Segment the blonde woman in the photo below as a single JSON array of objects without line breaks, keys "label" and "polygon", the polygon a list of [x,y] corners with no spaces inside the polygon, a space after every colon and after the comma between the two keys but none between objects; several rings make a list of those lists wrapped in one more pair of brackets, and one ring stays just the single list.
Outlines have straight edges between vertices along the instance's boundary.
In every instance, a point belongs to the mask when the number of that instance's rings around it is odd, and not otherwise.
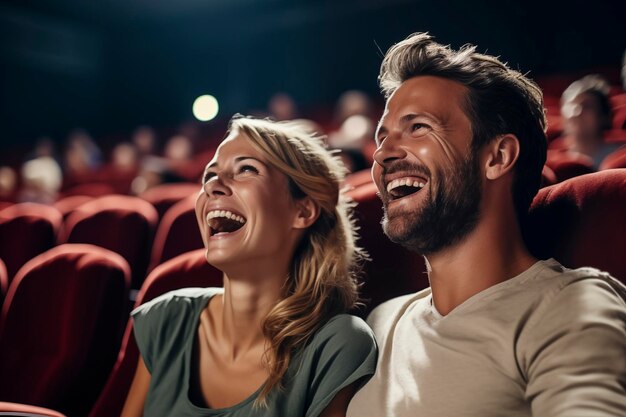
[{"label": "blonde woman", "polygon": [[363,252],[355,246],[355,231],[349,217],[349,206],[339,188],[345,170],[318,140],[293,122],[274,122],[236,116],[231,121],[227,135],[206,169],[196,204],[196,214],[206,250],[207,261],[224,272],[224,288],[195,288],[171,292],[140,307],[133,312],[135,335],[141,354],[137,370],[122,416],[270,416],[344,416],[351,396],[374,374],[377,352],[373,334],[361,319],[344,313],[357,302],[357,287],[354,275]]}]

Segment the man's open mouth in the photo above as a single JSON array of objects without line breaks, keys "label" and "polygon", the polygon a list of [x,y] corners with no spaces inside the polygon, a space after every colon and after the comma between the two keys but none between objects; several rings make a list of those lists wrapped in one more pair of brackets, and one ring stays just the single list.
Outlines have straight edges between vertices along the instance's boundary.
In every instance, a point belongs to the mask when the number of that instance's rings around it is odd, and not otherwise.
[{"label": "man's open mouth", "polygon": [[402,178],[394,179],[388,183],[386,189],[389,196],[392,201],[414,194],[424,188],[427,182],[425,179],[416,177],[404,177]]},{"label": "man's open mouth", "polygon": [[227,210],[212,210],[207,214],[206,219],[209,229],[209,236],[213,236],[231,233],[238,230],[246,223],[246,219],[242,216]]}]

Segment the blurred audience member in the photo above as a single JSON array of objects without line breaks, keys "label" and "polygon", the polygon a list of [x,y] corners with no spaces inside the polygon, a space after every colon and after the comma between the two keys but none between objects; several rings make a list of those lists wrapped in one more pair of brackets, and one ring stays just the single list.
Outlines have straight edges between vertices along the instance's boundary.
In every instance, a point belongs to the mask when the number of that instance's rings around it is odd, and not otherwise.
[{"label": "blurred audience member", "polygon": [[67,174],[74,175],[80,175],[95,171],[100,165],[102,161],[102,155],[100,150],[91,137],[83,130],[76,130],[69,135],[65,152],[65,169]]},{"label": "blurred audience member", "polygon": [[623,91],[625,91],[626,93],[626,51],[625,49],[622,61],[621,73],[622,85]]},{"label": "blurred audience member", "polygon": [[156,154],[156,150],[157,146],[156,136],[154,131],[151,127],[147,126],[139,126],[134,132],[132,137],[132,141],[136,148],[137,155],[139,160],[143,159],[143,157]]},{"label": "blurred audience member", "polygon": [[332,148],[341,149],[363,149],[367,144],[369,142],[373,141],[374,129],[374,125],[371,119],[362,115],[354,115],[347,118],[341,125],[339,129],[329,135],[328,143]]},{"label": "blurred audience member", "polygon": [[22,177],[22,187],[17,198],[19,202],[33,202],[45,204],[52,204],[58,198],[58,192],[61,187],[62,181],[62,172],[57,162],[52,157],[45,156],[27,161],[22,165],[21,175]]},{"label": "blurred audience member", "polygon": [[170,138],[165,145],[164,156],[168,162],[171,168],[175,169],[176,168],[183,165],[192,159],[193,153],[193,146],[191,141],[187,136],[177,135]]},{"label": "blurred audience member", "polygon": [[17,182],[17,175],[14,169],[5,165],[0,168],[0,201],[11,201],[14,199],[16,190]]},{"label": "blurred audience member", "polygon": [[363,92],[356,90],[350,90],[343,93],[338,99],[335,111],[335,119],[338,124],[342,124],[344,121],[352,116],[361,115],[371,119],[373,118],[373,105],[370,98]]},{"label": "blurred audience member", "polygon": [[297,107],[292,97],[285,93],[281,92],[273,95],[270,99],[268,105],[268,110],[272,118],[278,121],[292,120],[298,117],[298,112]]},{"label": "blurred audience member", "polygon": [[618,148],[620,144],[606,143],[604,135],[606,130],[611,129],[612,123],[612,113],[608,96],[610,87],[607,81],[599,75],[588,75],[570,85],[564,92],[561,98],[561,111],[564,122],[564,130],[568,143],[568,148],[572,151],[581,153],[588,156],[593,160],[594,166],[597,169],[605,157]]},{"label": "blurred audience member", "polygon": [[364,153],[371,152],[369,145],[373,143],[374,129],[374,125],[371,119],[363,115],[352,115],[343,122],[338,130],[330,134],[328,138],[329,147],[333,149],[339,150],[339,155],[350,172],[354,172],[368,168],[370,164]]},{"label": "blurred audience member", "polygon": [[113,148],[112,155],[112,163],[113,167],[117,170],[126,172],[135,170],[138,166],[137,150],[135,146],[131,143],[127,142],[122,143],[118,144]]}]

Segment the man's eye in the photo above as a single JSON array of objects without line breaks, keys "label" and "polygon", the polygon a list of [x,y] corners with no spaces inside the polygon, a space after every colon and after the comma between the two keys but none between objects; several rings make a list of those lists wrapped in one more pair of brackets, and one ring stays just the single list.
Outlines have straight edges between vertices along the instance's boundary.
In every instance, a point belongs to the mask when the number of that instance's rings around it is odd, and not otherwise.
[{"label": "man's eye", "polygon": [[425,129],[429,128],[429,126],[425,124],[421,123],[416,123],[412,124],[412,131],[416,131],[418,130]]}]

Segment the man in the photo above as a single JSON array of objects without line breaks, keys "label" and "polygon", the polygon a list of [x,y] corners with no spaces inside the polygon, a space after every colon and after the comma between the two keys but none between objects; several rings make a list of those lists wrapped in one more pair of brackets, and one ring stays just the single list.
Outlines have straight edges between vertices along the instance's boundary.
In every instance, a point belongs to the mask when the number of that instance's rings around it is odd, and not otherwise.
[{"label": "man", "polygon": [[383,60],[379,81],[388,102],[378,128],[372,173],[385,209],[383,228],[389,239],[426,256],[431,288],[386,302],[373,311],[368,320],[377,337],[380,350],[377,373],[354,398],[347,413],[351,417],[415,416],[438,417],[479,416],[625,416],[626,408],[626,288],[606,274],[593,269],[568,270],[553,260],[537,261],[523,244],[520,227],[539,185],[546,152],[545,122],[541,92],[535,84],[493,57],[476,53],[472,46],[456,51],[434,42],[428,34],[415,34],[391,48]]},{"label": "man", "polygon": [[568,145],[570,151],[588,156],[591,160],[595,169],[599,169],[602,162],[607,156],[622,146],[620,142],[614,143],[606,142],[605,134],[612,128],[612,112],[609,97],[610,84],[602,77],[598,75],[588,75],[572,83],[563,93],[561,99],[561,113],[563,117],[565,134]]}]

